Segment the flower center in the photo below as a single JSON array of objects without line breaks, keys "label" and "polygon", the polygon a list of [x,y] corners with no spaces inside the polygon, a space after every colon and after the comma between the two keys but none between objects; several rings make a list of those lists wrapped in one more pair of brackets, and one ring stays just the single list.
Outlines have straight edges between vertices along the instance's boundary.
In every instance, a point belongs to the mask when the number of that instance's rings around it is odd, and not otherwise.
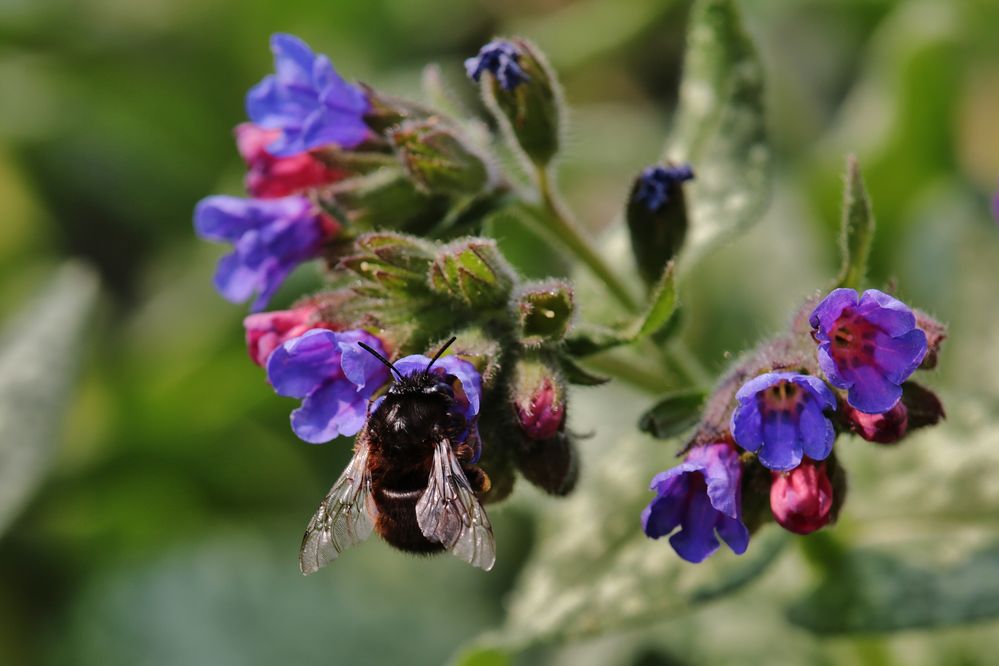
[{"label": "flower center", "polygon": [[789,416],[800,414],[804,407],[804,391],[791,381],[782,381],[767,389],[759,394],[761,414],[784,412]]},{"label": "flower center", "polygon": [[831,328],[830,341],[830,354],[837,365],[857,367],[864,365],[874,365],[875,339],[879,329],[868,321],[856,315],[851,309],[844,311]]}]

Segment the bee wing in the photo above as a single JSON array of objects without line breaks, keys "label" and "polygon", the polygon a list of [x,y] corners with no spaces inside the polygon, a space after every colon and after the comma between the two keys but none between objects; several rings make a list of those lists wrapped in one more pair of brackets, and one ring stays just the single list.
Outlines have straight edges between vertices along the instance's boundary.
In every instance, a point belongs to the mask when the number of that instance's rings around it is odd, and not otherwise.
[{"label": "bee wing", "polygon": [[378,511],[371,495],[371,481],[367,465],[369,449],[366,437],[362,433],[351,461],[321,503],[308,525],[301,545],[299,561],[302,573],[306,575],[313,573],[337,557],[345,549],[363,541],[371,534]]},{"label": "bee wing", "polygon": [[417,522],[424,536],[431,541],[440,543],[453,554],[472,565],[487,571],[495,564],[495,542],[489,519],[474,493],[447,439],[436,443],[433,464],[427,487],[416,506]]}]

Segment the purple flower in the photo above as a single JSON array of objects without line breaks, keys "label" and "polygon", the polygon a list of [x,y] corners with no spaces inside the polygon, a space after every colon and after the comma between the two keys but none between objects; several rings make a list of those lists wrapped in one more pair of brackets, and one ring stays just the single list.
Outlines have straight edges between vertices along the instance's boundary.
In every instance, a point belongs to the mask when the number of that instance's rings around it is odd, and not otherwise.
[{"label": "purple flower", "polygon": [[519,63],[521,55],[515,44],[505,40],[495,40],[482,47],[476,56],[465,60],[465,67],[468,76],[475,81],[479,81],[483,72],[488,70],[496,79],[502,88],[508,91],[514,90],[518,86],[529,78]]},{"label": "purple flower", "polygon": [[818,354],[819,364],[831,384],[839,388],[848,390],[847,400],[851,406],[865,413],[882,413],[892,408],[902,395],[901,384],[918,368],[927,352],[927,335],[917,327],[915,315],[904,303],[878,290],[866,290],[858,300],[857,291],[840,287],[832,291],[813,311],[810,318],[814,338],[819,343]]},{"label": "purple flower", "polygon": [[686,164],[678,166],[669,166],[655,165],[645,168],[639,178],[638,186],[634,196],[635,201],[642,203],[651,212],[658,212],[670,200],[670,188],[695,177],[691,166]]},{"label": "purple flower", "polygon": [[668,534],[678,527],[682,528],[670,538],[670,544],[683,559],[695,563],[701,562],[715,552],[720,545],[715,532],[737,554],[742,554],[748,546],[749,533],[741,518],[741,482],[742,470],[738,455],[728,443],[719,443],[693,448],[682,464],[659,474],[651,481],[650,489],[658,494],[641,514],[644,532],[651,538],[659,538]]},{"label": "purple flower", "polygon": [[371,107],[364,90],[358,86],[348,83],[339,76],[326,56],[316,56],[305,42],[291,35],[276,34],[271,37],[271,48],[275,55],[275,74],[266,77],[249,91],[246,100],[247,113],[254,124],[262,128],[281,130],[281,136],[266,147],[269,153],[277,157],[288,157],[323,145],[336,144],[345,148],[354,148],[366,138],[369,131],[363,118]]},{"label": "purple flower", "polygon": [[[450,374],[458,380],[458,384],[454,386],[456,405],[459,413],[469,425],[469,429],[462,436],[462,441],[470,441],[475,451],[473,461],[477,461],[481,452],[481,444],[478,432],[478,418],[482,388],[480,375],[473,364],[452,354],[440,358],[433,364],[431,371],[442,376]],[[400,374],[406,376],[426,369],[431,359],[423,355],[410,355],[394,361],[393,365]]]},{"label": "purple flower", "polygon": [[303,399],[302,406],[291,413],[292,430],[303,440],[310,443],[325,443],[339,436],[352,436],[360,431],[365,421],[369,398],[389,380],[389,371],[380,361],[357,344],[361,340],[384,355],[385,351],[380,340],[367,332],[358,330],[335,332],[323,329],[315,329],[285,342],[271,353],[267,363],[268,378],[277,393],[283,396]]},{"label": "purple flower", "polygon": [[317,211],[309,199],[299,196],[262,200],[223,196],[210,196],[200,201],[195,210],[194,220],[197,233],[205,239],[232,243],[235,250],[219,261],[214,280],[216,288],[230,302],[243,302],[258,293],[251,310],[258,311],[262,309],[287,276],[297,265],[318,255],[324,242],[335,233],[336,224]]},{"label": "purple flower", "polygon": [[771,470],[786,471],[798,467],[804,454],[816,461],[824,460],[831,451],[835,435],[832,423],[823,410],[836,410],[836,397],[830,388],[818,377],[789,372],[773,372],[761,375],[745,383],[736,394],[738,405],[732,414],[731,429],[736,443],[746,450],[758,453],[760,463]]}]

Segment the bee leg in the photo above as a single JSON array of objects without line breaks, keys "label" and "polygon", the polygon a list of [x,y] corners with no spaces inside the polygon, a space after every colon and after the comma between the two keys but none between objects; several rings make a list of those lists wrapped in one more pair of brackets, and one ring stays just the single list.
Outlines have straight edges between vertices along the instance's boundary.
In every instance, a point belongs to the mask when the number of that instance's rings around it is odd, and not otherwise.
[{"label": "bee leg", "polygon": [[466,443],[463,443],[454,448],[454,452],[456,457],[463,466],[469,464],[472,460],[474,456],[474,449]]},{"label": "bee leg", "polygon": [[489,491],[491,487],[491,481],[488,476],[481,468],[474,466],[468,466],[463,468],[472,490],[478,494],[483,494]]}]

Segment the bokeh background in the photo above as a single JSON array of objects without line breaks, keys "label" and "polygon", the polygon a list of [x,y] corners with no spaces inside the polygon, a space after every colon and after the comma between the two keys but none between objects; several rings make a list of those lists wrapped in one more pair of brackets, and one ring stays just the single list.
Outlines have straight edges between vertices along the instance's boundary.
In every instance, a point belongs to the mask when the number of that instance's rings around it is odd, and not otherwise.
[{"label": "bokeh background", "polygon": [[[474,110],[474,89],[462,77],[461,61],[495,34],[525,33],[547,52],[565,84],[572,122],[561,178],[569,202],[592,231],[613,233],[632,175],[657,158],[677,100],[688,3],[668,0],[367,0],[136,0],[0,0],[0,310],[7,353],[0,365],[9,380],[31,356],[45,369],[34,383],[54,396],[2,412],[0,524],[0,664],[439,664],[481,633],[500,627],[538,573],[522,577],[559,504],[521,487],[508,505],[492,511],[499,547],[498,566],[487,576],[447,557],[421,561],[392,552],[376,539],[307,580],[296,569],[297,544],[308,517],[350,454],[346,441],[313,448],[295,439],[286,422],[293,402],[274,396],[242,346],[242,308],[222,301],[209,284],[221,248],[194,239],[190,214],[197,199],[215,192],[239,193],[242,169],[231,138],[246,90],[271,68],[267,40],[272,31],[293,32],[330,56],[343,75],[418,99],[421,69],[432,60]],[[988,203],[999,182],[999,3],[987,0],[741,2],[740,7],[764,62],[775,180],[769,208],[759,224],[706,258],[684,284],[686,344],[710,372],[784,323],[789,311],[834,274],[843,158],[855,152],[864,171],[879,226],[871,267],[872,285],[898,283],[900,295],[952,324],[940,369],[929,381],[949,406],[949,424],[889,452],[849,440],[840,445],[854,481],[843,521],[829,535],[795,541],[750,584],[709,605],[628,624],[608,634],[550,641],[519,654],[517,663],[630,664],[766,663],[989,664],[999,648],[999,508],[999,275],[999,232]],[[634,435],[633,420],[652,396],[614,386],[582,391],[572,427],[596,432],[579,492],[589,493],[623,437],[635,441],[620,456],[662,458],[665,444]],[[873,616],[841,599],[806,599],[815,582],[829,577],[828,552],[876,546],[904,556],[934,555],[922,568],[883,567],[863,584],[886,589]],[[278,306],[318,283],[306,268],[280,293]],[[637,513],[592,517],[637,529]],[[933,610],[906,624],[906,612],[920,605]],[[665,561],[675,557],[665,544],[654,544]]]}]

